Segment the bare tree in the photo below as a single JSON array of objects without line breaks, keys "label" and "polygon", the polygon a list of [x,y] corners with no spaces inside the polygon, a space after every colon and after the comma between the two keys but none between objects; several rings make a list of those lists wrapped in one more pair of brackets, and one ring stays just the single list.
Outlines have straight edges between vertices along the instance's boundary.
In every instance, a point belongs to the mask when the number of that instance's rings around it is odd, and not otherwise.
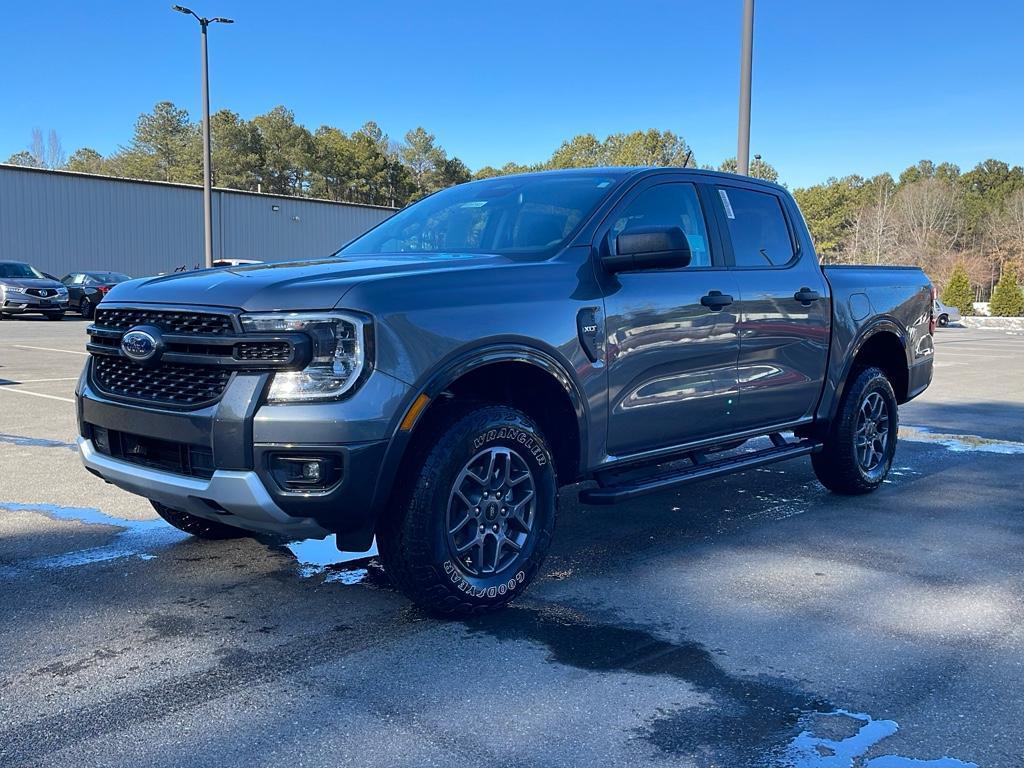
[{"label": "bare tree", "polygon": [[53,169],[63,168],[66,164],[66,156],[63,149],[62,144],[56,131],[51,128],[48,135],[48,140],[46,162],[46,167]]},{"label": "bare tree", "polygon": [[935,257],[950,254],[957,242],[963,225],[962,197],[952,184],[937,178],[925,178],[902,186],[895,196],[894,221],[898,245],[899,262],[920,265],[926,264]]},{"label": "bare tree", "polygon": [[32,131],[32,139],[29,148],[29,152],[33,159],[33,163],[34,167],[42,168],[46,167],[46,149],[44,141],[43,132],[41,128],[35,127]]}]

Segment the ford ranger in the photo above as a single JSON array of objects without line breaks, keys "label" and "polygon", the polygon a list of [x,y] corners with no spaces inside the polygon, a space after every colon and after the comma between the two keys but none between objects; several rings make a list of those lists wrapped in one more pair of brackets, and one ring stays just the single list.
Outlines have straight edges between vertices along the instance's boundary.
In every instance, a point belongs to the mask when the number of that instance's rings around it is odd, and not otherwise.
[{"label": "ford ranger", "polygon": [[90,356],[77,389],[81,457],[91,473],[148,499],[167,522],[198,537],[219,538],[258,532],[293,538],[335,536],[339,550],[366,551],[376,536],[383,565],[396,584],[418,603],[441,615],[467,615],[499,607],[520,593],[538,573],[555,531],[559,489],[571,485],[586,504],[609,504],[699,480],[808,455],[819,480],[837,494],[860,494],[878,489],[894,461],[899,405],[922,393],[933,376],[934,289],[919,268],[821,267],[794,198],[780,185],[697,169],[572,169],[501,177],[451,187],[410,206],[326,258],[236,267],[134,280],[114,287],[97,308],[87,347]]}]

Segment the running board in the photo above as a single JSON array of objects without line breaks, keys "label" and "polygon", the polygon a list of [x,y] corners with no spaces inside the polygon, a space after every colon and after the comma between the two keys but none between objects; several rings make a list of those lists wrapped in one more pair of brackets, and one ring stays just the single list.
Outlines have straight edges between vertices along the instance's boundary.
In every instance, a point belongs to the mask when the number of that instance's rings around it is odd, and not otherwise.
[{"label": "running board", "polygon": [[690,465],[672,472],[663,472],[599,486],[580,491],[580,502],[596,505],[609,505],[649,493],[670,489],[697,481],[750,469],[818,452],[822,445],[819,441],[806,439],[792,444],[772,435],[773,446],[757,452],[736,455],[710,460],[701,452],[689,455]]}]

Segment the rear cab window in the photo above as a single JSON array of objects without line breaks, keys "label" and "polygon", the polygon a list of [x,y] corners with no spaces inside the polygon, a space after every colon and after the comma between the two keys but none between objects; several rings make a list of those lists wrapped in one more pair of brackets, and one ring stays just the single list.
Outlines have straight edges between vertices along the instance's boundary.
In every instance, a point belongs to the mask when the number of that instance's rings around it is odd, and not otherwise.
[{"label": "rear cab window", "polygon": [[740,268],[775,268],[788,266],[797,254],[793,237],[779,197],[775,193],[756,191],[744,188],[717,186],[715,196],[721,207],[722,217],[725,222],[732,245],[735,267]]}]

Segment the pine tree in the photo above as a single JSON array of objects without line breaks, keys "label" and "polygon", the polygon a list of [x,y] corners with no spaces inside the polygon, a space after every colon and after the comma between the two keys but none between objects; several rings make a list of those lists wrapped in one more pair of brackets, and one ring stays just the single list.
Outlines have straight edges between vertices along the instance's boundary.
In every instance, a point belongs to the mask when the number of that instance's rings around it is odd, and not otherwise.
[{"label": "pine tree", "polygon": [[955,268],[946,287],[942,293],[941,299],[946,305],[957,307],[963,315],[973,315],[973,294],[965,267],[961,262]]},{"label": "pine tree", "polygon": [[1003,267],[1002,275],[993,291],[990,302],[990,315],[1001,317],[1018,317],[1024,315],[1024,295],[1017,283],[1016,271],[1008,264]]}]

